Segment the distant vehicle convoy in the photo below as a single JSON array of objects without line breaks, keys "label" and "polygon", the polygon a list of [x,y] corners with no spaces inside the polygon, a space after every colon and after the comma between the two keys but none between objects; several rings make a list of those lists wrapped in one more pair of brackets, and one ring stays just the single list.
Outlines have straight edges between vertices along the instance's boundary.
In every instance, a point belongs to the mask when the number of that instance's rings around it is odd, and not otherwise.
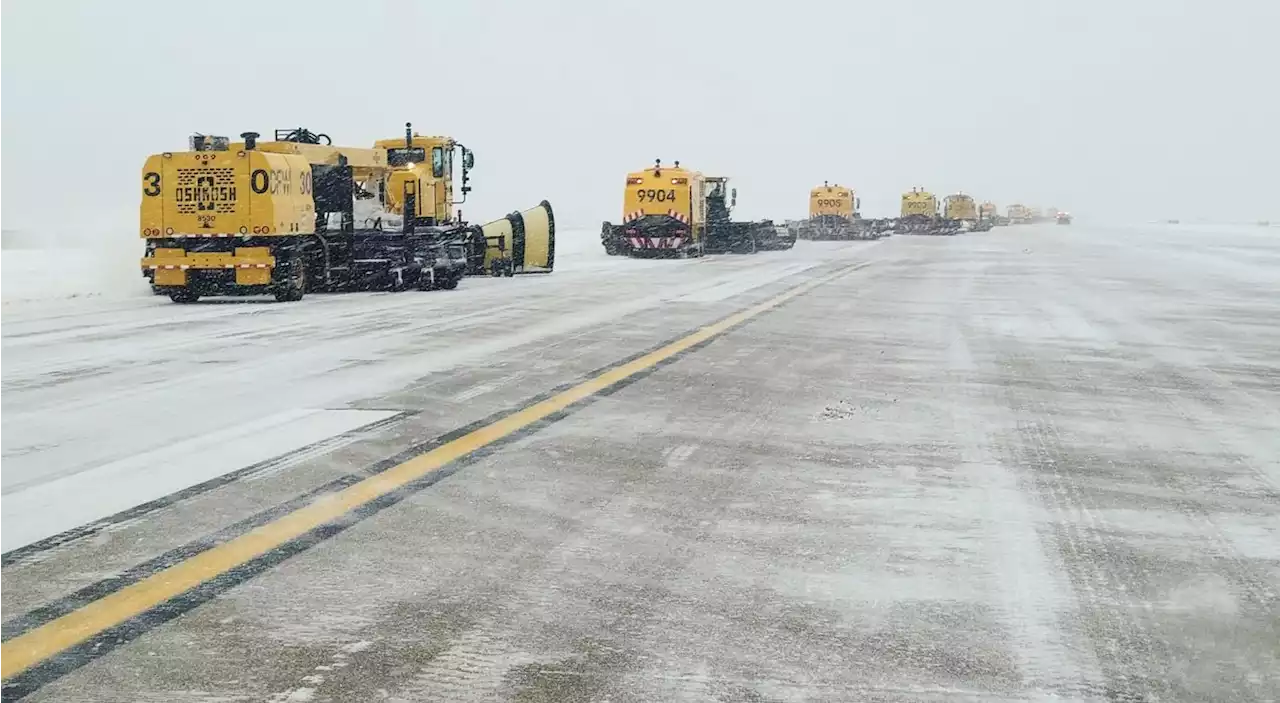
[{"label": "distant vehicle convoy", "polygon": [[[520,273],[551,273],[555,262],[555,216],[548,201],[478,226],[465,221],[459,208],[466,200],[475,153],[449,136],[419,136],[407,122],[404,137],[379,140],[370,148],[335,146],[327,135],[302,128],[276,131],[272,141],[260,141],[257,133],[245,131],[235,143],[225,136],[192,135],[187,150],[150,155],[142,170],[139,232],[146,245],[140,268],[156,293],[185,304],[212,295],[271,295],[280,301],[296,301],[311,291],[380,291],[453,289],[468,275],[511,276]],[[736,220],[737,191],[727,179],[656,160],[653,166],[626,174],[621,224],[602,223],[601,243],[607,254],[637,257],[698,257],[713,253],[751,253],[792,248],[797,240],[870,240],[896,233],[946,235],[1045,220],[1036,209],[1013,204],[1002,218],[993,202],[976,205],[973,196],[955,192],[941,203],[935,194],[918,187],[902,195],[898,218],[864,219],[854,189],[827,181],[808,192],[808,218],[784,223]],[[1070,215],[1051,209],[1057,222],[1070,223]]]}]

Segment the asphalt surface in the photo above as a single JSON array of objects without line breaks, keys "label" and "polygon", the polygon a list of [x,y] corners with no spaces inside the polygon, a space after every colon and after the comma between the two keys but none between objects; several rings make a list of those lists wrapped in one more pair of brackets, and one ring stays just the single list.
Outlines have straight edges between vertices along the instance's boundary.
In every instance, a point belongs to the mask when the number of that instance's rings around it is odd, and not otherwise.
[{"label": "asphalt surface", "polygon": [[1006,228],[946,238],[900,236],[873,243],[800,243],[793,251],[670,262],[608,259],[582,247],[552,276],[465,281],[457,292],[311,297],[295,305],[218,304],[177,307],[157,300],[6,318],[4,324],[4,532],[3,602],[6,642],[131,582],[400,461],[451,430],[483,423],[806,282],[831,279],[449,470],[379,511],[369,511],[198,598],[179,599],[50,675],[6,680],[5,697],[39,701],[892,701],[979,700],[1257,701],[1280,700],[1280,244],[1276,229],[1096,228],[1080,225]]}]

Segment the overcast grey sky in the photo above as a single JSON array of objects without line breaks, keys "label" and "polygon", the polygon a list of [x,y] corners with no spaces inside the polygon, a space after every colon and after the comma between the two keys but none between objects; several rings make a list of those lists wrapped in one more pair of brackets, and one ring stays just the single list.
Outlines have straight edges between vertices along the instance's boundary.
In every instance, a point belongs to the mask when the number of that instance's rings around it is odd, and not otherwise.
[{"label": "overcast grey sky", "polygon": [[980,198],[1067,208],[1083,218],[1145,219],[1157,217],[1280,218],[1280,79],[1280,1],[1018,0],[831,2],[730,0],[381,2],[365,0],[175,2],[6,0],[3,5],[3,217],[6,230],[51,223],[96,237],[135,236],[139,170],[147,153],[183,148],[191,131],[232,135],[302,125],[354,146],[399,134],[407,119],[422,133],[450,133],[477,151],[476,190],[464,211],[476,220],[550,199],[563,223],[593,228],[619,216],[622,175],[660,157],[735,179],[744,217],[801,217],[809,187],[827,178],[857,188],[868,216],[892,214],[901,191],[918,184],[940,193],[962,189]]}]

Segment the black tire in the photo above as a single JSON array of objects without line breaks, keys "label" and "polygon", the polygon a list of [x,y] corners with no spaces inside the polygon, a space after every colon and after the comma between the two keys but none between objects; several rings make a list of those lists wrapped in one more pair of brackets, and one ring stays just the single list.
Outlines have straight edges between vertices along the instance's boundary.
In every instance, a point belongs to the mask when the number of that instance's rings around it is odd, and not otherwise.
[{"label": "black tire", "polygon": [[447,290],[453,290],[457,288],[461,279],[459,276],[449,276],[441,281],[440,288]]},{"label": "black tire", "polygon": [[188,304],[197,302],[200,296],[186,289],[167,292],[172,302],[180,304]]},{"label": "black tire", "polygon": [[279,288],[275,291],[274,296],[277,302],[296,302],[302,300],[305,293],[307,277],[305,267],[300,260],[295,260],[293,264],[295,269],[294,276],[283,287]]}]

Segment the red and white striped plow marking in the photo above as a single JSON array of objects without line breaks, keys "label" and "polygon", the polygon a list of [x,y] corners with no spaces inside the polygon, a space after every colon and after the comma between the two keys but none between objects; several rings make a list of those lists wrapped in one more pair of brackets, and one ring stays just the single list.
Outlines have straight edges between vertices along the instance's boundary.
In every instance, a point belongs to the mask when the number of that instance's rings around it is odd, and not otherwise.
[{"label": "red and white striped plow marking", "polygon": [[[232,269],[239,268],[244,269],[257,268],[264,269],[272,267],[268,264],[227,264],[222,267],[225,269]],[[151,270],[163,269],[164,270],[189,270],[192,266],[183,264],[184,265],[150,265],[147,267]]]},{"label": "red and white striped plow marking", "polygon": [[645,212],[642,210],[638,210],[628,213],[624,214],[623,221],[625,223],[633,221],[638,219],[644,216]]},{"label": "red and white striped plow marking", "polygon": [[630,237],[629,241],[634,249],[679,249],[686,239],[679,237]]},{"label": "red and white striped plow marking", "polygon": [[668,215],[674,218],[683,223],[688,224],[688,217],[685,213],[681,212],[672,209],[668,211]]}]

